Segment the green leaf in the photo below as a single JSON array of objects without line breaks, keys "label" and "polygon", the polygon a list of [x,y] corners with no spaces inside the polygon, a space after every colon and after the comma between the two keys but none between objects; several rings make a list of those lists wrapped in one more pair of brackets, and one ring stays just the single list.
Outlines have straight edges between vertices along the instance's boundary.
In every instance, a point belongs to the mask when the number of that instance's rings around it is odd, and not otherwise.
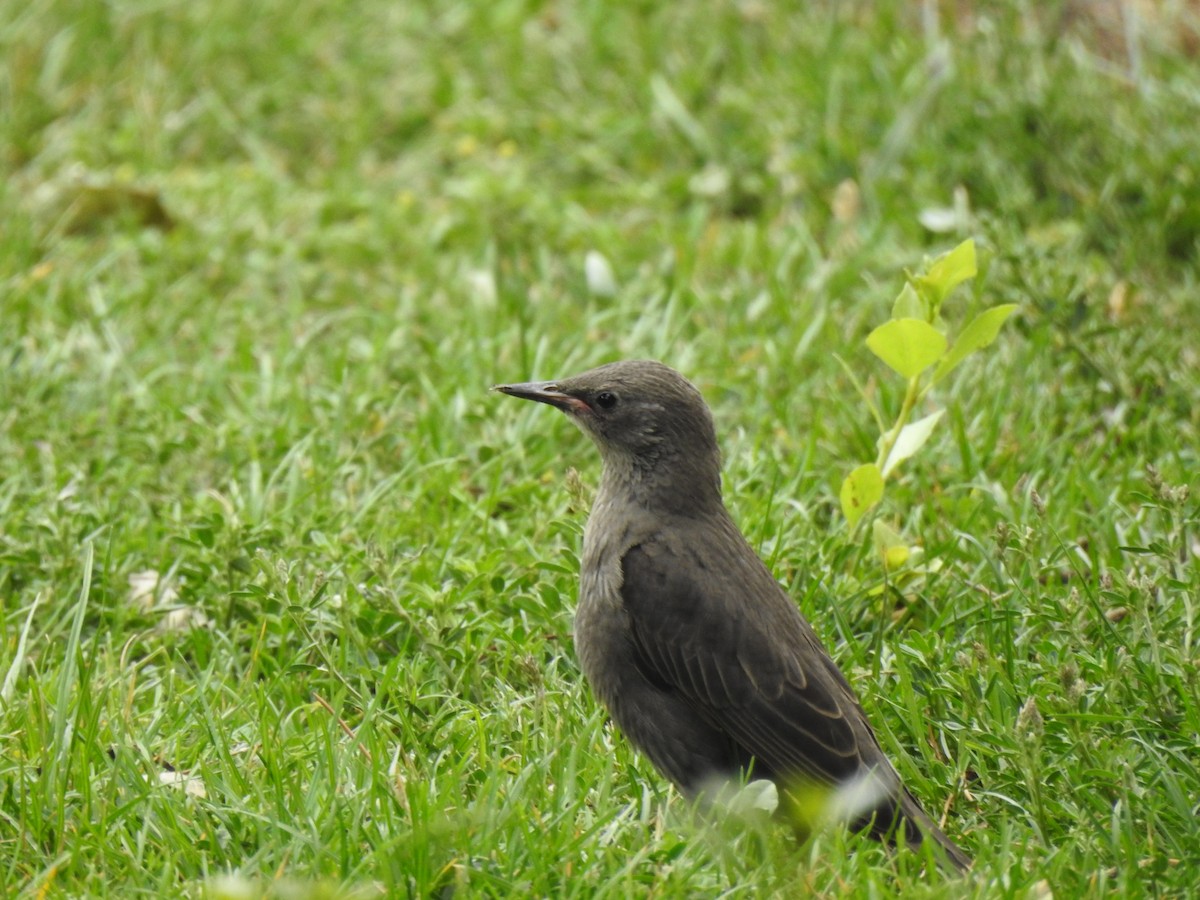
[{"label": "green leaf", "polygon": [[992,343],[1007,318],[1018,308],[1018,304],[1005,304],[988,309],[979,315],[966,326],[949,351],[942,359],[933,377],[933,384],[938,383],[964,359],[972,353]]},{"label": "green leaf", "polygon": [[872,529],[875,548],[885,568],[890,571],[898,568],[908,561],[911,551],[903,537],[881,519],[877,519],[873,524]]},{"label": "green leaf", "polygon": [[906,283],[894,302],[892,313],[892,319],[915,318],[921,319],[925,318],[926,312],[919,296],[911,283]]},{"label": "green leaf", "polygon": [[931,265],[927,273],[918,280],[922,286],[928,288],[938,306],[955,287],[976,275],[977,271],[975,246],[973,240],[968,239],[952,250],[936,259]]},{"label": "green leaf", "polygon": [[704,127],[680,97],[668,81],[660,73],[650,77],[650,89],[652,100],[658,112],[672,125],[678,130],[696,152],[709,159],[713,157],[712,142]]},{"label": "green leaf", "polygon": [[841,486],[840,495],[842,510],[852,529],[867,511],[879,502],[883,495],[884,483],[879,469],[873,462],[858,467],[848,475]]},{"label": "green leaf", "polygon": [[866,341],[868,347],[891,368],[905,378],[913,378],[941,358],[946,351],[947,339],[926,321],[913,318],[903,318],[888,321],[871,332]]},{"label": "green leaf", "polygon": [[945,410],[939,410],[921,419],[906,425],[902,428],[882,468],[882,476],[886,478],[895,466],[914,455],[929,438],[936,424],[944,414]]}]

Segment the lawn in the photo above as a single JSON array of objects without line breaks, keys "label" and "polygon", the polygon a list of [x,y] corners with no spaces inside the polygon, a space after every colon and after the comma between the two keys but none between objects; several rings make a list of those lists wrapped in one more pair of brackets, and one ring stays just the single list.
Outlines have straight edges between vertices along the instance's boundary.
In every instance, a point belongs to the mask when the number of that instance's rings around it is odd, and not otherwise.
[{"label": "lawn", "polygon": [[[341,897],[1186,896],[1200,894],[1200,344],[1200,15],[1193,4],[863,3],[282,0],[34,0],[0,5],[0,896],[24,897]],[[715,410],[731,512],[831,649],[912,791],[977,862],[962,882],[834,827],[803,844],[770,824],[698,817],[608,721],[581,678],[571,641],[581,535],[600,465],[592,445],[555,411],[489,393],[491,384],[567,375],[619,357],[658,357],[693,378]],[[981,273],[945,304],[950,332],[997,303],[1020,304],[994,343],[962,364],[916,411],[947,410],[926,446],[891,479],[876,517],[924,552],[920,565],[885,573],[868,527],[848,529],[837,498],[842,478],[876,452],[871,403],[895,417],[905,386],[865,347],[911,270],[973,237]]]}]

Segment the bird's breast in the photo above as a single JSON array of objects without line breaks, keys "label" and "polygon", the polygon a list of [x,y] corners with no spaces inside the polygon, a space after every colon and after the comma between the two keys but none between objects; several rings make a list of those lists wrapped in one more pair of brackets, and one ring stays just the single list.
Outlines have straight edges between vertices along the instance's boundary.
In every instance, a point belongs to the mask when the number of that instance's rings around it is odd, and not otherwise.
[{"label": "bird's breast", "polygon": [[575,620],[575,644],[581,667],[597,695],[610,709],[623,681],[632,671],[632,647],[628,617],[621,600],[622,575],[620,558],[628,545],[629,529],[625,523],[605,515],[606,509],[598,503],[586,526],[580,577],[580,588]]}]

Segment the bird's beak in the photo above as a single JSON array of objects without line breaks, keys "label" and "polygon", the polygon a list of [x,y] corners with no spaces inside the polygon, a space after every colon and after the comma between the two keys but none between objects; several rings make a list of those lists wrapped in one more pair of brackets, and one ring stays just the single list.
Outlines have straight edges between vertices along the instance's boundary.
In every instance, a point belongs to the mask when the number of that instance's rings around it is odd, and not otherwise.
[{"label": "bird's beak", "polygon": [[583,400],[561,391],[555,382],[531,382],[513,384],[495,385],[492,390],[520,398],[548,404],[569,413],[586,412],[589,408]]}]

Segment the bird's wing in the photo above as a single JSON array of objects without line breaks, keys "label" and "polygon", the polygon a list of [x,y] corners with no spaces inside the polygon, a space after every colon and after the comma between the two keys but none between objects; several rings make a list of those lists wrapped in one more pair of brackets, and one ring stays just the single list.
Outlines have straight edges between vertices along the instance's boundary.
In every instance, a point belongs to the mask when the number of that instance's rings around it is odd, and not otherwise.
[{"label": "bird's wing", "polygon": [[702,534],[698,540],[661,538],[640,543],[624,553],[622,600],[629,618],[638,666],[651,681],[676,692],[733,739],[771,774],[829,784],[851,777],[883,759],[852,690],[797,609],[738,534],[735,540],[708,541]]}]

